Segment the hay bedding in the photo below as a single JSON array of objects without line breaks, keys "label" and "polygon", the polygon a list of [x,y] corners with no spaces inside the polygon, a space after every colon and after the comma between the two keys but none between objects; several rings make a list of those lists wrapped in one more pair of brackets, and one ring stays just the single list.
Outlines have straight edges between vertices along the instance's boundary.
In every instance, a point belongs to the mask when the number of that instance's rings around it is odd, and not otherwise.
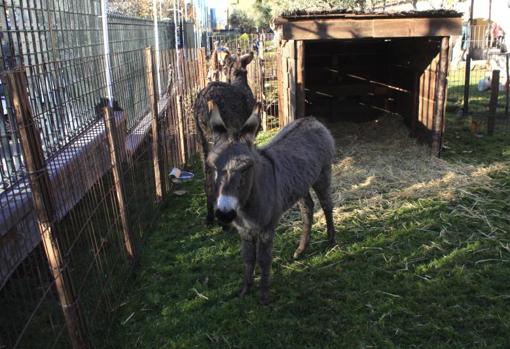
[{"label": "hay bedding", "polygon": [[[383,213],[384,210],[401,207],[411,207],[416,204],[416,200],[421,198],[448,201],[460,196],[467,187],[484,186],[490,182],[488,174],[500,169],[500,164],[485,167],[459,163],[452,163],[430,156],[430,150],[428,146],[418,144],[415,139],[409,137],[407,129],[399,116],[386,116],[377,120],[363,123],[337,122],[328,125],[336,141],[337,147],[337,157],[333,165],[332,196],[334,203],[334,216],[336,225],[341,225],[343,221],[355,216],[360,217]],[[296,227],[301,225],[298,209],[292,209],[284,217],[281,223]],[[325,221],[315,196],[315,224],[325,225]]]}]

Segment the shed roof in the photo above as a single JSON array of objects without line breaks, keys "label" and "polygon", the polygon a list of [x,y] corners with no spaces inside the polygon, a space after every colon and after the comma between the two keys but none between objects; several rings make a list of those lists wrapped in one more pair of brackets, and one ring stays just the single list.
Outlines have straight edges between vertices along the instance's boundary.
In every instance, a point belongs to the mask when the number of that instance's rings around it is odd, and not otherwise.
[{"label": "shed roof", "polygon": [[340,10],[320,11],[316,12],[302,11],[285,14],[275,19],[275,24],[283,40],[312,40],[335,39],[378,38],[421,37],[441,37],[461,34],[462,14],[456,11],[444,10],[399,12],[360,12]]},{"label": "shed roof", "polygon": [[360,17],[367,18],[365,17],[382,18],[437,18],[462,17],[462,13],[457,11],[444,9],[421,11],[379,11],[375,10],[371,11],[359,11],[343,9],[321,10],[309,10],[303,9],[301,10],[291,11],[285,12],[278,17],[283,19],[292,20],[311,18],[353,18]]}]

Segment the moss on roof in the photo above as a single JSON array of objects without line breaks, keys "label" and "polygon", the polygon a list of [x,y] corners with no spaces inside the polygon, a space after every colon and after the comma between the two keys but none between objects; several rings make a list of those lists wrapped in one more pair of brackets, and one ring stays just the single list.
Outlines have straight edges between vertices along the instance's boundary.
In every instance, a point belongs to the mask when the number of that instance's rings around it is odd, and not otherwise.
[{"label": "moss on roof", "polygon": [[288,10],[283,12],[279,17],[288,19],[309,18],[328,18],[357,17],[355,16],[364,17],[366,16],[371,17],[379,17],[402,18],[411,17],[415,18],[432,17],[461,17],[462,13],[452,10],[447,10],[443,9],[439,10],[415,11],[394,11],[396,12],[388,11],[385,12],[381,11],[359,11],[347,9],[332,9],[326,10],[309,8],[311,9]]}]

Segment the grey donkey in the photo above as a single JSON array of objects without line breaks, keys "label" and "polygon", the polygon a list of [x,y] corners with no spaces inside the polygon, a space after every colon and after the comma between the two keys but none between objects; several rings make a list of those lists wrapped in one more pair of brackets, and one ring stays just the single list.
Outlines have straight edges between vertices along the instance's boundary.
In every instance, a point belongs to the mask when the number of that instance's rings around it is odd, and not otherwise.
[{"label": "grey donkey", "polygon": [[198,95],[194,107],[194,117],[197,127],[200,140],[204,175],[204,188],[207,198],[207,212],[206,223],[211,224],[214,220],[214,182],[212,170],[207,164],[206,160],[212,146],[215,142],[212,127],[210,123],[210,118],[213,104],[217,106],[221,112],[221,116],[224,129],[231,137],[235,137],[245,122],[250,116],[255,104],[255,100],[252,92],[248,85],[246,67],[252,61],[253,53],[236,58],[231,58],[228,64],[228,71],[231,77],[231,83],[219,82],[210,82]]},{"label": "grey donkey", "polygon": [[236,136],[230,135],[217,107],[212,105],[211,122],[217,142],[207,158],[208,165],[214,169],[215,183],[217,194],[215,213],[219,220],[231,224],[237,228],[241,238],[241,254],[244,265],[244,280],[240,295],[245,295],[252,288],[255,262],[258,262],[261,271],[260,294],[260,302],[265,305],[269,300],[270,272],[272,257],[272,245],[276,227],[283,213],[298,202],[304,224],[299,243],[294,255],[295,259],[302,255],[310,241],[310,232],[312,224],[314,203],[310,194],[311,187],[315,191],[325,214],[329,242],[335,245],[335,231],[332,214],[333,205],[330,194],[331,176],[331,166],[335,152],[334,141],[328,129],[313,117],[299,119],[289,124],[266,146],[258,148],[254,145],[255,134],[259,124],[259,104],[257,104],[250,117],[244,124]]}]

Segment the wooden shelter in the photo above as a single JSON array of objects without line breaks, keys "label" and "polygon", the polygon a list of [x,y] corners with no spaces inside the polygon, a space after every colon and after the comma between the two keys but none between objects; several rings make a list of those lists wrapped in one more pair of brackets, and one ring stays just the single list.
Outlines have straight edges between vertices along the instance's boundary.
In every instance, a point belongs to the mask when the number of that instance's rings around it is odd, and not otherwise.
[{"label": "wooden shelter", "polygon": [[362,121],[379,117],[389,112],[402,115],[411,135],[431,145],[433,154],[439,154],[444,128],[444,115],[448,66],[450,49],[450,36],[461,34],[462,14],[450,11],[430,11],[426,12],[391,13],[355,13],[343,12],[289,15],[275,19],[276,30],[279,40],[279,79],[280,124],[284,125],[295,118],[310,115],[336,120]]}]

